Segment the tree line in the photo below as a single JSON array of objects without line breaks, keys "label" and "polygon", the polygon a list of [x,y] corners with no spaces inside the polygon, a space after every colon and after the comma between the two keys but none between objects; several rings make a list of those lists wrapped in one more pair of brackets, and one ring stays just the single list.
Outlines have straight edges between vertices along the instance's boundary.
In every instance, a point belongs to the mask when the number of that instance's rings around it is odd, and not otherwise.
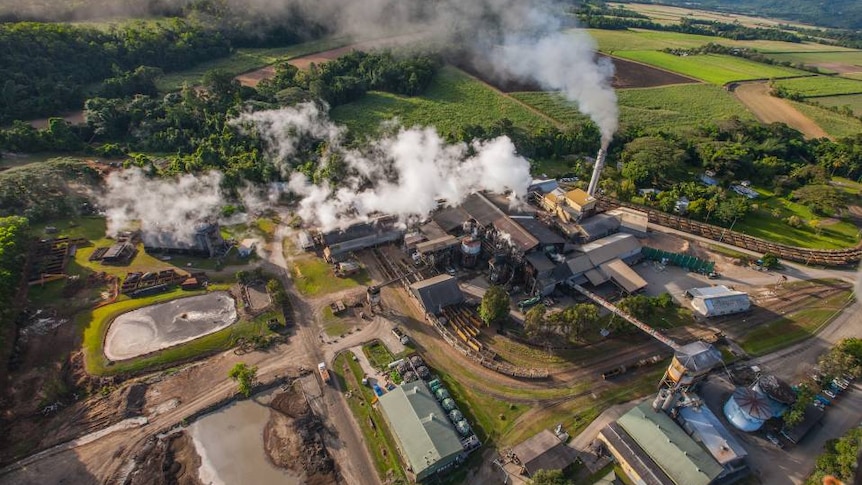
[{"label": "tree line", "polygon": [[7,334],[6,329],[15,318],[16,305],[12,304],[15,296],[21,284],[29,245],[29,224],[26,218],[18,216],[0,217],[0,302],[4,302],[0,307],[0,344],[5,345],[4,338]]}]

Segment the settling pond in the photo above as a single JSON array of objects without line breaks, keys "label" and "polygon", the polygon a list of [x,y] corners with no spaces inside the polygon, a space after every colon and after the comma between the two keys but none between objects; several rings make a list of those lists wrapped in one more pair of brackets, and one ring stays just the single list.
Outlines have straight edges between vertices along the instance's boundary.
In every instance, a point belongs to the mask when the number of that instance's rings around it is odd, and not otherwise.
[{"label": "settling pond", "polygon": [[278,389],[254,396],[251,400],[237,401],[203,417],[191,424],[189,431],[201,460],[198,476],[202,483],[212,485],[240,484],[238,483],[298,485],[301,477],[295,473],[275,467],[267,458],[263,440],[263,432],[272,412],[267,405]]},{"label": "settling pond", "polygon": [[237,320],[235,301],[225,290],[198,296],[182,298],[141,308],[123,314],[114,319],[109,328],[105,339],[104,352],[107,358],[116,361],[133,358],[196,339],[229,326]]}]

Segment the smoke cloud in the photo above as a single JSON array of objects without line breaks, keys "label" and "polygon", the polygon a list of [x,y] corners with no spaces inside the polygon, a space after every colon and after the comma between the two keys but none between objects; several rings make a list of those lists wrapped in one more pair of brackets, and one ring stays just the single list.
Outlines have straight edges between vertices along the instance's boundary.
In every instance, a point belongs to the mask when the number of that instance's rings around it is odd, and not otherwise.
[{"label": "smoke cloud", "polygon": [[186,174],[173,179],[151,178],[137,167],[126,170],[114,172],[107,177],[105,191],[99,198],[99,204],[105,211],[108,234],[114,236],[124,230],[140,228],[145,243],[154,244],[165,238],[178,242],[189,243],[193,241],[194,227],[197,222],[218,217],[223,200],[219,187],[223,175],[217,172],[211,172],[201,175]]},{"label": "smoke cloud", "polygon": [[[402,128],[394,134],[373,142],[364,149],[343,149],[340,142],[344,130],[332,122],[311,102],[292,108],[246,114],[236,121],[247,129],[251,125],[268,143],[274,157],[297,153],[298,133],[317,135],[329,142],[329,157],[324,157],[321,163],[325,164],[337,159],[341,164],[342,182],[336,187],[326,182],[314,184],[302,173],[292,172],[288,184],[289,190],[300,197],[297,213],[305,221],[326,230],[345,227],[381,213],[398,216],[403,221],[423,217],[436,208],[440,199],[449,205],[457,205],[468,195],[477,191],[511,192],[514,198],[523,198],[531,181],[528,162],[517,154],[510,138],[502,137],[487,141],[475,141],[470,144],[447,144],[433,128]],[[279,158],[283,167],[290,162],[288,158]]]}]

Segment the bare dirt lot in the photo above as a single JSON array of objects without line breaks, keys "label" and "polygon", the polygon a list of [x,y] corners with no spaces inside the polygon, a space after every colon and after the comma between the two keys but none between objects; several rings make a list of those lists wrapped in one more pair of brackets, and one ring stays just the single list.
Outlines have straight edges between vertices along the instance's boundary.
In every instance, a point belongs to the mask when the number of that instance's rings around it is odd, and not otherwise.
[{"label": "bare dirt lot", "polygon": [[639,88],[654,87],[677,84],[683,84],[698,83],[698,80],[643,64],[627,60],[611,57],[616,70],[613,82],[613,88]]},{"label": "bare dirt lot", "polygon": [[828,137],[830,136],[818,125],[797,110],[784,100],[770,95],[768,84],[764,81],[740,83],[733,90],[734,94],[746,107],[750,109],[759,120],[764,123],[782,122],[800,131],[809,139]]}]

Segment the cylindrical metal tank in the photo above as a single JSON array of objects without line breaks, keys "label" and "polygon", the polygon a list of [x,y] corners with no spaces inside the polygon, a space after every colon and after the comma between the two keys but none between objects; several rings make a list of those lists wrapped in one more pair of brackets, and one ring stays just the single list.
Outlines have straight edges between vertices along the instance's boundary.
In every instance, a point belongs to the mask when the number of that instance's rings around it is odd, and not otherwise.
[{"label": "cylindrical metal tank", "polygon": [[481,251],[481,241],[475,238],[471,237],[464,237],[461,242],[461,251],[466,255],[478,255]]},{"label": "cylindrical metal tank", "polygon": [[449,391],[442,387],[435,392],[438,401],[441,401],[445,399],[450,397]]},{"label": "cylindrical metal tank", "polygon": [[742,431],[751,432],[760,429],[765,421],[773,417],[773,412],[768,399],[765,395],[757,391],[743,387],[739,387],[728,400],[723,409],[725,415],[729,422]]},{"label": "cylindrical metal tank", "polygon": [[456,409],[453,410],[449,412],[449,416],[452,421],[456,423],[463,420],[463,415],[460,410]]},{"label": "cylindrical metal tank", "polygon": [[456,423],[455,426],[457,430],[461,435],[466,437],[471,434],[471,429],[469,425],[466,420],[461,420]]},{"label": "cylindrical metal tank", "polygon": [[450,398],[447,398],[442,401],[442,406],[447,412],[456,409],[456,404],[454,400]]},{"label": "cylindrical metal tank", "polygon": [[434,392],[442,386],[442,383],[438,380],[440,379],[435,379],[428,382],[428,385],[431,391]]}]

